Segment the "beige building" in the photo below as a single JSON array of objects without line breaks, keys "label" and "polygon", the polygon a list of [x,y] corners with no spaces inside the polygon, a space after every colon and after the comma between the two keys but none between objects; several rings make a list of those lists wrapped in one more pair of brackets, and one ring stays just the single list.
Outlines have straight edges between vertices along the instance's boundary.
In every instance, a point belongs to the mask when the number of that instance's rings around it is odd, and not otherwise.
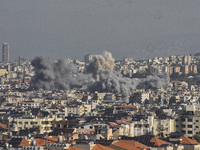
[{"label": "beige building", "polygon": [[40,126],[41,128],[41,130],[42,128],[44,132],[50,132],[53,128],[55,120],[56,121],[62,120],[62,118],[43,118],[27,117],[23,117],[21,118],[8,118],[9,123],[10,122],[14,121],[18,129],[32,128],[34,126]]},{"label": "beige building", "polygon": [[80,115],[80,116],[84,114],[85,112],[85,110],[84,105],[77,105],[75,106],[69,106],[65,107],[65,116],[67,116],[71,114],[76,115]]},{"label": "beige building", "polygon": [[189,65],[191,62],[191,56],[190,55],[186,55],[185,57],[184,55],[184,64],[185,64]]},{"label": "beige building", "polygon": [[35,108],[39,108],[40,104],[41,103],[37,102],[31,100],[29,101],[24,101],[21,103],[22,107],[26,107]]},{"label": "beige building", "polygon": [[191,138],[195,135],[200,135],[200,113],[198,112],[199,113],[195,113],[195,115],[183,115],[177,118],[176,121],[176,130],[184,133],[185,136]]},{"label": "beige building", "polygon": [[197,74],[198,72],[197,67],[198,66],[194,64],[192,65],[191,65],[190,69],[192,73]]},{"label": "beige building", "polygon": [[159,137],[162,136],[160,137],[164,136],[164,137],[169,135],[171,132],[175,132],[175,119],[170,118],[162,119],[157,119],[155,118],[153,122],[153,128],[154,126],[153,133],[154,135]]},{"label": "beige building", "polygon": [[3,68],[0,68],[0,76],[4,76],[7,72],[7,70]]},{"label": "beige building", "polygon": [[183,66],[184,75],[185,74],[189,74],[190,72],[190,66],[188,65],[187,65]]}]

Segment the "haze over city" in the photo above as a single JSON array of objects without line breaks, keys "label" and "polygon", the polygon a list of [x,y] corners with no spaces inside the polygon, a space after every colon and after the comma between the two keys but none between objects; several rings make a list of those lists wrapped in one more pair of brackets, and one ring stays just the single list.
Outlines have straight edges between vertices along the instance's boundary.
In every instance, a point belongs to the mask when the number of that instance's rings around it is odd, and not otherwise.
[{"label": "haze over city", "polygon": [[200,0],[67,0],[0,0],[0,122],[0,150],[107,150],[200,150],[200,27]]},{"label": "haze over city", "polygon": [[9,43],[11,51],[11,61],[15,60],[18,56],[22,56],[28,59],[32,59],[37,55],[48,56],[53,59],[66,58],[70,58],[83,60],[85,54],[99,54],[104,50],[110,51],[116,59],[121,59],[125,57],[132,57],[135,59],[144,59],[159,56],[181,55],[193,52],[198,52],[200,48],[199,40],[200,36],[199,20],[200,8],[199,10],[200,0],[194,0],[190,1],[184,0],[153,0],[149,1],[143,0],[83,0],[36,0],[32,1],[22,0],[0,0],[0,39],[1,43]]}]

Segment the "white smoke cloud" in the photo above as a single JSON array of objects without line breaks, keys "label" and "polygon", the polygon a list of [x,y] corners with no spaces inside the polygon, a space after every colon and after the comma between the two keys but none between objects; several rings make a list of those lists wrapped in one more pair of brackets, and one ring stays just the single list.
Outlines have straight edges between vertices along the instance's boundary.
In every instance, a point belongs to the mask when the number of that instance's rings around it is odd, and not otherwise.
[{"label": "white smoke cloud", "polygon": [[114,66],[114,63],[115,59],[113,58],[111,53],[106,51],[102,54],[104,55],[93,55],[92,60],[91,59],[88,66],[86,66],[86,72],[88,73],[92,73],[94,79],[100,80],[99,79],[99,71],[101,70],[108,69],[113,70]]}]

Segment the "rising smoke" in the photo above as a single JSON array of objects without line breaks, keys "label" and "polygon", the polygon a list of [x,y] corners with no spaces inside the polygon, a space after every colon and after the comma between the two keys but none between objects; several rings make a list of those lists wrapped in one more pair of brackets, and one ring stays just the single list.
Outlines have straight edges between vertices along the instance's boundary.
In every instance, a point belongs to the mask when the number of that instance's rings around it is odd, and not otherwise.
[{"label": "rising smoke", "polygon": [[155,76],[151,75],[150,75],[143,79],[140,79],[140,84],[138,84],[137,88],[148,89],[159,89],[163,88],[165,89],[169,86],[170,80],[170,78],[168,74],[166,73],[162,73]]},{"label": "rising smoke", "polygon": [[92,89],[103,92],[109,92],[113,93],[122,94],[124,99],[124,100],[128,100],[127,99],[130,94],[132,90],[135,90],[138,83],[137,84],[136,80],[128,78],[124,78],[121,74],[115,71],[111,70],[101,70],[99,73],[99,81],[95,83]]},{"label": "rising smoke", "polygon": [[36,57],[31,63],[35,69],[35,75],[31,81],[31,87],[37,90],[40,89],[50,90],[59,89],[69,89],[69,81],[74,72],[76,72],[76,68],[73,64],[69,63],[65,60],[60,60],[57,62],[52,62],[49,58],[41,57]]},{"label": "rising smoke", "polygon": [[104,55],[93,55],[92,59],[90,60],[89,65],[86,66],[86,73],[92,73],[93,78],[97,80],[99,80],[99,71],[106,69],[113,70],[114,66],[114,63],[115,59],[113,58],[111,53],[106,51],[102,54]]},{"label": "rising smoke", "polygon": [[40,57],[36,57],[31,63],[35,69],[35,76],[32,78],[31,83],[31,87],[37,90],[40,89],[50,90],[56,87],[54,87],[54,82],[53,82],[55,78],[55,77],[52,65],[51,65],[52,63],[50,59],[48,58]]},{"label": "rising smoke", "polygon": [[59,89],[66,90],[75,89],[89,91],[108,92],[115,93],[123,95],[124,100],[127,100],[132,91],[138,88],[151,89],[155,89],[166,88],[169,84],[170,79],[168,74],[162,74],[155,76],[148,76],[144,79],[132,79],[123,77],[120,73],[113,70],[114,66],[114,59],[111,53],[106,52],[102,55],[94,55],[86,67],[85,73],[78,73],[77,67],[74,63],[70,63],[66,60],[60,60],[56,62],[52,62],[50,59],[42,57],[36,57],[32,62],[33,67],[34,65],[35,71],[35,76],[32,78],[31,85],[32,88],[38,90],[38,89],[51,90]]}]

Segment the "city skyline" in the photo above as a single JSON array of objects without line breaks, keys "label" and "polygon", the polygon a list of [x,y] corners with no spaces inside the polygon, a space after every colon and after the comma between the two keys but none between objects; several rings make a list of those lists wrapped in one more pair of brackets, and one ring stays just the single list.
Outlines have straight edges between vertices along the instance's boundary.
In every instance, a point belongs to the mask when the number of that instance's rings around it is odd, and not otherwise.
[{"label": "city skyline", "polygon": [[134,150],[200,150],[200,27],[200,0],[119,0],[25,0],[0,0],[0,55],[2,59],[0,63],[0,149],[17,150],[31,149],[44,150],[70,150],[74,149],[79,150],[117,150],[121,149]]}]

